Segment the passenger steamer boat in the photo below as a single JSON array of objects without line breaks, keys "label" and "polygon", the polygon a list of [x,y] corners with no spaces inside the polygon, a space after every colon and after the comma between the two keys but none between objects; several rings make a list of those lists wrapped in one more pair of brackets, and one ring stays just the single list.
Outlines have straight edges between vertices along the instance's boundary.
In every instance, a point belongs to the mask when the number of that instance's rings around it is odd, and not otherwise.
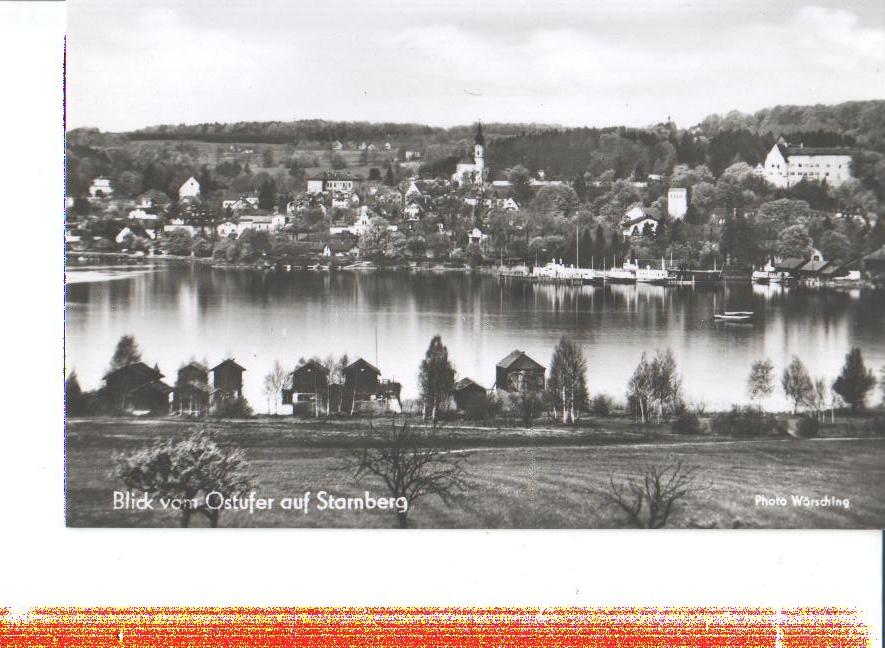
[{"label": "passenger steamer boat", "polygon": [[786,283],[790,282],[791,276],[786,272],[776,270],[775,266],[769,261],[762,269],[753,271],[752,276],[752,281],[756,283],[769,284]]}]

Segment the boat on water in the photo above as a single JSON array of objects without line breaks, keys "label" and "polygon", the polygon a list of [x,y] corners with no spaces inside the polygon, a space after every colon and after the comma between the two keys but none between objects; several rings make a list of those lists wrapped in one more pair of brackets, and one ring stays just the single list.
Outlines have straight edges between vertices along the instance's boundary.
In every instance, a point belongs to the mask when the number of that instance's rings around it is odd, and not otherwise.
[{"label": "boat on water", "polygon": [[637,281],[637,266],[629,261],[625,261],[620,268],[614,267],[603,273],[605,282],[613,284],[635,284]]},{"label": "boat on water", "polygon": [[752,272],[752,281],[756,283],[770,284],[775,283],[787,283],[791,280],[789,273],[777,270],[769,260],[763,268]]},{"label": "boat on water", "polygon": [[714,313],[713,318],[719,321],[732,322],[747,323],[752,322],[754,316],[754,312],[744,311],[728,311],[721,313]]},{"label": "boat on water", "polygon": [[554,260],[542,266],[535,266],[532,270],[532,278],[542,281],[563,282],[579,284],[588,284],[595,283],[598,278],[598,274],[594,269],[577,267],[563,264]]},{"label": "boat on water", "polygon": [[664,268],[656,268],[647,267],[643,268],[637,268],[635,273],[637,283],[641,283],[657,285],[666,285],[669,281],[670,274],[668,270]]},{"label": "boat on water", "polygon": [[830,282],[832,286],[840,286],[844,287],[851,286],[857,286],[862,284],[861,272],[856,270],[850,270],[847,274],[833,277]]},{"label": "boat on water", "polygon": [[675,269],[670,271],[669,283],[679,285],[719,285],[724,279],[722,270],[690,270]]}]

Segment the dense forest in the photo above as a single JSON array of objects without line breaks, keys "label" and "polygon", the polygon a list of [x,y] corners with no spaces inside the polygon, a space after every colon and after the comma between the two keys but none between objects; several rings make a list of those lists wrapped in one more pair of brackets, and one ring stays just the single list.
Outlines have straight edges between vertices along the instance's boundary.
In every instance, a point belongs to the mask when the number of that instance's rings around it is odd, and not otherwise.
[{"label": "dense forest", "polygon": [[[762,109],[751,115],[733,111],[725,115],[710,115],[701,122],[700,128],[705,135],[710,137],[720,132],[745,129],[757,134],[771,134],[776,137],[782,135],[797,141],[802,136],[820,131],[839,133],[861,147],[885,153],[885,101],[879,100],[854,101],[831,105],[794,106],[788,105]],[[806,145],[833,145],[828,142],[814,143],[806,140]]]},{"label": "dense forest", "polygon": [[[191,125],[166,125],[154,126],[131,132],[127,135],[133,140],[194,140],[223,143],[245,142],[254,143],[330,143],[336,140],[344,142],[376,142],[388,140],[396,142],[427,143],[449,143],[470,138],[473,134],[473,125],[462,125],[446,128],[410,123],[389,123],[351,122],[316,120],[289,121],[217,123],[206,123]],[[482,125],[487,133],[494,136],[510,136],[547,130],[554,126],[539,124],[492,123]]]},{"label": "dense forest", "polygon": [[832,106],[779,106],[759,111],[753,115],[731,112],[724,116],[715,115],[705,118],[698,127],[680,131],[672,122],[643,129],[619,128],[574,128],[524,134],[492,141],[487,156],[490,167],[501,170],[520,164],[533,172],[542,169],[549,175],[570,178],[588,172],[595,176],[612,169],[618,178],[643,178],[650,173],[667,175],[675,164],[704,164],[717,176],[732,163],[745,162],[752,166],[762,162],[777,138],[783,135],[792,142],[813,146],[834,146],[857,147],[885,153],[885,101],[847,102]]}]

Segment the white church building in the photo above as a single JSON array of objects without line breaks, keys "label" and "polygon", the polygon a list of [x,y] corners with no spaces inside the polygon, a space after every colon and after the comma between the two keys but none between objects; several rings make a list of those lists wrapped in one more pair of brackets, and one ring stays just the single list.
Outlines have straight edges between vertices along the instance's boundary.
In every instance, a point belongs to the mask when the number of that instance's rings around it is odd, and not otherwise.
[{"label": "white church building", "polygon": [[482,131],[481,123],[478,123],[476,133],[472,159],[466,157],[457,163],[455,172],[452,176],[451,181],[459,186],[466,182],[467,184],[481,185],[484,183],[486,174],[485,170],[484,149],[484,139]]},{"label": "white church building", "polygon": [[804,179],[826,182],[829,186],[837,186],[852,177],[851,165],[852,151],[847,148],[817,148],[789,145],[781,138],[768,153],[764,165],[764,177],[770,183],[779,188],[787,188],[799,183]]}]

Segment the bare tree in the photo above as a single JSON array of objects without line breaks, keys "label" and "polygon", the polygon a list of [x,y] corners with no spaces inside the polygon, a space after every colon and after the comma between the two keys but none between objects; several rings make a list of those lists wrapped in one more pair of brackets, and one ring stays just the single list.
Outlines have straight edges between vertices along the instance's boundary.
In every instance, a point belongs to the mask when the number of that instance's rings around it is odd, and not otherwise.
[{"label": "bare tree", "polygon": [[791,362],[782,374],[781,383],[784,393],[793,403],[793,413],[797,413],[800,406],[807,405],[812,399],[814,390],[814,386],[806,368],[799,358],[794,356]]},{"label": "bare tree", "polygon": [[774,364],[768,359],[754,361],[752,365],[750,374],[748,378],[747,389],[749,396],[752,401],[761,401],[772,394],[774,390]]},{"label": "bare tree", "polygon": [[697,489],[696,480],[696,468],[686,467],[681,460],[663,465],[652,465],[642,470],[640,474],[620,483],[616,482],[614,476],[610,477],[610,490],[605,493],[606,497],[626,515],[628,524],[632,527],[654,529],[663,528],[667,523],[676,506]]},{"label": "bare tree", "polygon": [[676,363],[671,350],[667,348],[664,352],[657,351],[655,357],[651,363],[652,395],[657,408],[659,422],[666,416],[675,413],[683,403],[682,388],[682,382],[676,368]]},{"label": "bare tree", "polygon": [[398,426],[395,419],[388,430],[381,432],[370,426],[370,434],[365,447],[353,451],[347,465],[356,480],[370,474],[380,479],[394,498],[404,498],[407,504],[404,510],[396,510],[399,528],[408,528],[408,515],[415,501],[427,495],[436,495],[447,505],[451,505],[460,493],[467,488],[463,455],[450,452],[440,447],[436,426],[425,432],[417,431],[404,422]]},{"label": "bare tree", "polygon": [[264,378],[263,387],[265,396],[267,400],[267,413],[271,414],[271,403],[273,403],[274,414],[279,413],[279,406],[281,398],[281,392],[289,378],[289,374],[282,366],[278,360],[276,360],[272,369]]},{"label": "bare tree", "polygon": [[813,381],[810,395],[809,404],[814,411],[818,421],[824,422],[828,401],[832,402],[830,396],[826,378],[820,377]]},{"label": "bare tree", "polygon": [[336,360],[334,356],[330,354],[322,363],[329,371],[327,386],[327,413],[331,415],[333,408],[332,397],[333,385],[339,385],[336,393],[337,397],[335,410],[339,415],[342,411],[343,395],[343,385],[345,378],[344,370],[348,366],[349,362],[347,354],[344,354]]},{"label": "bare tree", "polygon": [[574,424],[578,416],[578,412],[586,408],[588,399],[586,384],[586,376],[587,364],[580,347],[570,338],[563,335],[554,351],[550,367],[550,378],[548,382],[548,387],[554,409],[560,411],[563,424]]},{"label": "bare tree", "polygon": [[[215,500],[241,497],[254,487],[254,478],[247,472],[248,466],[243,451],[231,445],[220,445],[212,432],[202,426],[194,429],[190,436],[182,440],[166,439],[157,441],[129,454],[115,455],[114,476],[119,479],[129,488],[155,497],[180,502],[180,527],[188,527],[193,513],[202,514],[208,519],[211,527],[217,527],[221,509]],[[208,504],[206,499],[211,493],[212,500]]]},{"label": "bare tree", "polygon": [[627,394],[628,408],[632,409],[642,423],[647,423],[650,419],[650,414],[653,398],[652,372],[645,353],[643,352],[638,365],[628,383]]},{"label": "bare tree", "polygon": [[671,351],[668,349],[662,352],[657,351],[653,360],[649,362],[644,352],[641,357],[640,362],[630,379],[627,390],[628,407],[633,410],[641,422],[646,423],[651,420],[652,412],[656,412],[658,421],[677,411],[683,402],[681,378],[677,372],[675,360]]}]

